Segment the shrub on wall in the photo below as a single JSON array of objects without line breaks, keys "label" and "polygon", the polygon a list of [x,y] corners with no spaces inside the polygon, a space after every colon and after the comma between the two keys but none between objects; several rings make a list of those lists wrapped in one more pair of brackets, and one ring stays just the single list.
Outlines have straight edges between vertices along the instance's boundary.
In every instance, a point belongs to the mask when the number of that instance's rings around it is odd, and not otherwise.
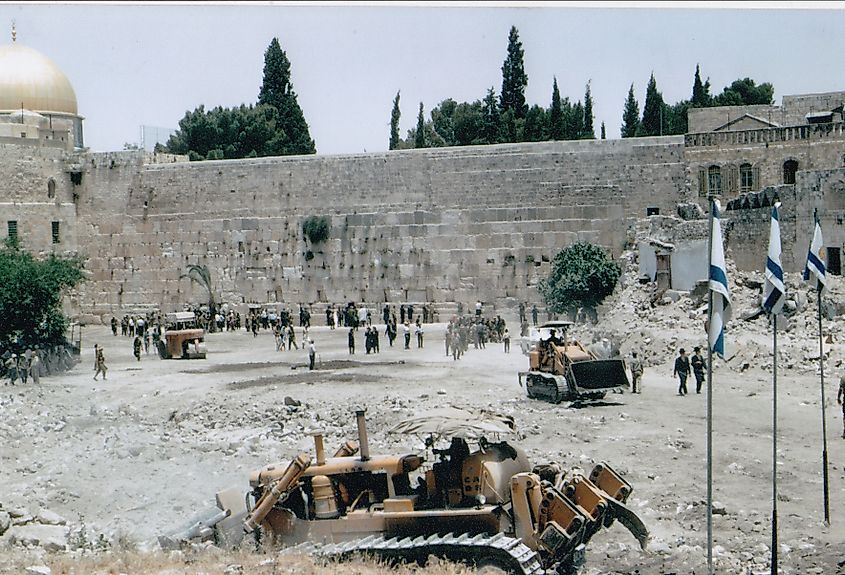
[{"label": "shrub on wall", "polygon": [[329,238],[330,220],[328,216],[310,216],[303,221],[303,231],[308,240],[313,244],[318,244],[328,239]]}]

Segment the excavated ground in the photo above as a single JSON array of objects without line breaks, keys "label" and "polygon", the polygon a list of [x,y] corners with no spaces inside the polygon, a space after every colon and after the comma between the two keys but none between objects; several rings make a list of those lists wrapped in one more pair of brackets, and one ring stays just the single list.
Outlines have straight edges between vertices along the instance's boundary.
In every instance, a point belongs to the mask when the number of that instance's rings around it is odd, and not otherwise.
[{"label": "excavated ground", "polygon": [[[311,329],[318,349],[317,371],[308,372],[306,351],[276,352],[270,331],[255,338],[243,331],[208,335],[208,360],[163,361],[151,354],[134,361],[130,338],[114,337],[104,326],[85,329],[81,362],[68,376],[43,378],[41,387],[0,387],[0,530],[5,516],[12,525],[0,539],[0,573],[44,572],[63,573],[295,573],[326,572],[313,563],[206,550],[147,555],[143,551],[159,535],[186,521],[196,510],[212,505],[215,491],[234,486],[246,490],[249,470],[314,449],[309,430],[324,429],[328,449],[356,436],[353,407],[366,406],[372,453],[424,450],[420,438],[385,433],[400,418],[442,405],[491,409],[513,416],[520,428],[519,442],[534,462],[558,461],[589,472],[595,462],[607,461],[635,487],[629,502],[650,527],[653,540],[645,553],[619,524],[593,537],[583,573],[700,574],[706,572],[706,394],[678,396],[671,371],[676,348],[705,345],[701,305],[684,294],[651,305],[649,292],[628,278],[625,288],[613,297],[599,327],[577,329],[583,338],[606,337],[626,355],[633,346],[648,358],[642,395],[614,394],[602,405],[581,409],[527,399],[516,376],[528,363],[515,342],[509,355],[498,344],[471,350],[457,363],[445,355],[443,324],[428,325],[424,349],[381,346],[381,354],[348,356],[345,330]],[[813,352],[815,309],[802,304],[781,340],[778,455],[780,563],[783,574],[844,574],[842,543],[845,538],[845,440],[841,439],[842,418],[835,400],[843,351],[836,339],[829,345],[827,399],[831,525],[823,523],[819,376]],[[718,573],[768,573],[771,510],[772,402],[770,340],[764,318],[730,323],[728,361],[718,361],[714,373],[713,429],[714,559]],[[93,343],[105,346],[109,380],[93,381]],[[759,297],[752,287],[734,286],[737,309]],[[349,572],[386,572],[390,569],[369,565]],[[512,332],[518,331],[514,316],[506,315]],[[449,566],[426,572],[461,572]],[[286,396],[302,403],[286,406]]]}]

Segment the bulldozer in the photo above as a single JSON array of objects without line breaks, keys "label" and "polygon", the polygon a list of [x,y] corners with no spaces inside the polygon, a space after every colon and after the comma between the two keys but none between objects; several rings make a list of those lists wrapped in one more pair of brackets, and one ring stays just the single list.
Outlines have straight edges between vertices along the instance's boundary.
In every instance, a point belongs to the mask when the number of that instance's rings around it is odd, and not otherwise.
[{"label": "bulldozer", "polygon": [[165,323],[166,327],[162,338],[157,343],[157,350],[161,359],[206,359],[207,349],[204,342],[205,330],[197,326],[196,315],[192,312],[174,312],[165,314]]},{"label": "bulldozer", "polygon": [[519,385],[525,387],[528,398],[545,400],[554,403],[565,401],[584,403],[603,399],[608,391],[630,386],[623,359],[600,359],[579,342],[569,338],[569,331],[573,323],[566,321],[550,321],[538,327],[539,337],[528,346],[529,371],[518,373]]},{"label": "bulldozer", "polygon": [[[619,520],[645,549],[649,535],[643,521],[625,504],[633,487],[606,463],[597,464],[588,476],[580,472],[569,474],[557,463],[532,467],[523,450],[507,441],[488,441],[485,436],[515,430],[512,419],[447,407],[446,414],[427,415],[404,431],[437,431],[439,441],[448,438],[448,446],[439,447],[432,434],[425,443],[432,454],[432,463],[418,453],[383,455],[370,452],[364,410],[356,410],[358,441],[347,441],[329,458],[320,432],[314,432],[314,453],[301,453],[288,462],[272,464],[251,472],[249,492],[233,489],[217,492],[215,506],[178,532],[158,539],[164,549],[195,541],[211,541],[224,547],[253,542],[284,548],[285,553],[301,553],[338,561],[360,554],[389,562],[414,562],[425,565],[430,556],[467,564],[488,573],[572,575],[585,563],[585,546],[595,534]],[[471,450],[467,438],[474,439],[477,446]],[[481,432],[464,437],[466,430]]]}]

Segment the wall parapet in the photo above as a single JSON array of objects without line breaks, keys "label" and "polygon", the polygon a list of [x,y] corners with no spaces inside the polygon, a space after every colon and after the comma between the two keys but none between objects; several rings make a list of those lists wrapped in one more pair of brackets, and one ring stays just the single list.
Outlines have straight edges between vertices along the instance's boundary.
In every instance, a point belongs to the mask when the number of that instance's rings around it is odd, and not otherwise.
[{"label": "wall parapet", "polygon": [[800,140],[831,138],[845,138],[845,122],[789,126],[737,131],[690,133],[685,135],[685,147],[697,147],[731,145],[760,144],[779,142],[790,142]]}]

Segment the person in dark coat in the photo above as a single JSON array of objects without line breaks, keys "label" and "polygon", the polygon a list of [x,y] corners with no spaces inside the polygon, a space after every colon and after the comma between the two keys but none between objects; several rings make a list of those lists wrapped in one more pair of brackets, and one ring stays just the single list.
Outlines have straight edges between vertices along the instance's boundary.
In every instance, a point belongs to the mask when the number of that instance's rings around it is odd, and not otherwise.
[{"label": "person in dark coat", "polygon": [[354,354],[355,352],[355,343],[354,328],[350,328],[349,331],[348,336],[348,340],[349,354]]},{"label": "person in dark coat", "polygon": [[694,349],[694,353],[690,360],[693,373],[696,379],[696,393],[700,395],[705,376],[706,362],[702,356],[700,347],[696,346]]},{"label": "person in dark coat", "polygon": [[676,359],[674,365],[673,376],[677,375],[679,378],[679,384],[678,395],[686,395],[687,393],[686,381],[690,372],[690,363],[689,358],[686,354],[685,350],[682,347],[679,351],[679,355]]}]

